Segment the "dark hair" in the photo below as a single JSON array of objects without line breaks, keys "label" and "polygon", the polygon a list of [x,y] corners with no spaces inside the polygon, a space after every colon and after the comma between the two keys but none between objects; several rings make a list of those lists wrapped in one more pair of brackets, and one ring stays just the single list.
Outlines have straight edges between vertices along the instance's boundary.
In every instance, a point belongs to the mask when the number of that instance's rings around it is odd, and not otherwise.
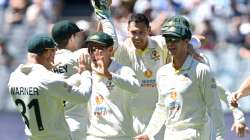
[{"label": "dark hair", "polygon": [[147,27],[151,26],[149,24],[149,19],[143,14],[139,14],[141,13],[137,14],[132,14],[129,19],[128,24],[130,24],[131,22],[140,23],[144,23]]},{"label": "dark hair", "polygon": [[58,43],[57,48],[61,49],[65,49],[68,43],[69,39],[64,39],[66,40],[62,40]]}]

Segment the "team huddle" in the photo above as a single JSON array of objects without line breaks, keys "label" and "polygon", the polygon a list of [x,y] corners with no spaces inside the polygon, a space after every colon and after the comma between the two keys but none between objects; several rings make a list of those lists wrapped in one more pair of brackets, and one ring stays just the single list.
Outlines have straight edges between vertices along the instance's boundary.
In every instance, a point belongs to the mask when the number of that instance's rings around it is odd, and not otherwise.
[{"label": "team huddle", "polygon": [[243,137],[248,131],[243,112],[237,107],[239,98],[250,95],[250,81],[244,82],[237,92],[232,94],[217,82],[211,71],[208,59],[194,49],[200,40],[196,36],[192,35],[190,22],[184,16],[174,16],[166,19],[162,26],[162,35],[150,36],[150,22],[144,14],[132,14],[129,19],[128,24],[129,37],[122,43],[118,41],[110,10],[111,0],[92,0],[92,4],[95,11],[96,18],[102,26],[98,31],[89,35],[80,50],[79,43],[83,40],[82,35],[83,31],[73,22],[67,20],[56,22],[51,31],[51,36],[42,34],[35,36],[28,41],[27,46],[28,51],[26,64],[21,64],[11,75],[9,81],[9,91],[25,123],[25,132],[29,140],[150,140],[223,140],[225,132],[224,118],[220,99],[230,107],[234,118],[233,128],[238,136]]}]

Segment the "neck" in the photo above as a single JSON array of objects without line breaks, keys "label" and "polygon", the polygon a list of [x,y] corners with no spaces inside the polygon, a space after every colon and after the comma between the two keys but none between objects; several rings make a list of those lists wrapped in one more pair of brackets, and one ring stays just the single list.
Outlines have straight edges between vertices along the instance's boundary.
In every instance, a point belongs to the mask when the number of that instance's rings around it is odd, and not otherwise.
[{"label": "neck", "polygon": [[144,51],[147,47],[147,42],[145,45],[140,48],[140,50]]},{"label": "neck", "polygon": [[179,70],[181,68],[185,61],[188,55],[186,52],[185,55],[175,56],[173,58],[173,67],[177,70]]},{"label": "neck", "polygon": [[112,62],[112,59],[110,58],[108,59],[106,65],[107,63],[107,69],[109,67]]}]

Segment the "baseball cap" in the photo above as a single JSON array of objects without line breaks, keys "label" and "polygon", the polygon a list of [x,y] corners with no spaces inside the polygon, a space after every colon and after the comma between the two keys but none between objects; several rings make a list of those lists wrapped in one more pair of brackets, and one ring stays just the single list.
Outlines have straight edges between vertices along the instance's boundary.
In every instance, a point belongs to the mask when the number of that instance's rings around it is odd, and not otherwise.
[{"label": "baseball cap", "polygon": [[85,42],[85,43],[89,43],[92,42],[100,44],[104,47],[108,47],[113,46],[114,42],[112,37],[109,35],[103,32],[98,32],[94,33],[88,36],[88,37]]},{"label": "baseball cap", "polygon": [[40,35],[36,35],[31,38],[28,42],[27,46],[28,48],[28,52],[32,53],[39,54],[43,53],[46,49],[54,49],[56,47],[56,43],[52,38],[47,35],[43,34],[38,34]]},{"label": "baseball cap", "polygon": [[60,21],[56,23],[55,23],[52,29],[52,36],[55,41],[56,41],[59,45],[61,41],[66,40],[70,38],[72,34],[76,33],[81,31],[77,25],[73,22],[66,20],[62,20],[64,21]]}]

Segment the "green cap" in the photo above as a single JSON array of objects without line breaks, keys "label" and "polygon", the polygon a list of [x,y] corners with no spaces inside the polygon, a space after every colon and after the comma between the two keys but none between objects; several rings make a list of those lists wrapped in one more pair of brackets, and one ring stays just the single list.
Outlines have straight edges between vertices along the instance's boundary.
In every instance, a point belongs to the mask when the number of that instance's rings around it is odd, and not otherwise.
[{"label": "green cap", "polygon": [[52,38],[47,35],[41,34],[34,36],[29,40],[27,45],[28,49],[28,52],[32,53],[39,54],[43,53],[46,49],[50,49],[55,48],[56,44],[56,43]]},{"label": "green cap", "polygon": [[162,33],[164,37],[169,37],[173,36],[174,37],[178,37],[184,39],[191,39],[191,31],[186,26],[176,25],[175,26],[171,26],[167,28],[166,27],[163,33]]},{"label": "green cap", "polygon": [[172,36],[181,38],[186,39],[191,39],[192,33],[191,34],[190,24],[189,22],[185,17],[181,16],[175,16],[165,20],[163,24],[162,29],[161,28],[163,36],[166,37]]},{"label": "green cap", "polygon": [[55,41],[59,44],[64,40],[68,40],[71,36],[73,34],[81,31],[77,25],[73,22],[66,20],[62,20],[64,21],[60,21],[56,23],[55,23],[52,29],[52,36]]},{"label": "green cap", "polygon": [[105,47],[113,46],[114,42],[112,37],[109,35],[103,32],[98,32],[94,33],[88,36],[88,37],[85,42],[86,43],[92,42],[100,44]]},{"label": "green cap", "polygon": [[170,18],[167,18],[164,22],[162,26],[162,30],[163,29],[170,26],[174,26],[175,24],[182,25],[187,26],[185,27],[191,28],[190,22],[186,17],[182,16],[174,16]]}]

